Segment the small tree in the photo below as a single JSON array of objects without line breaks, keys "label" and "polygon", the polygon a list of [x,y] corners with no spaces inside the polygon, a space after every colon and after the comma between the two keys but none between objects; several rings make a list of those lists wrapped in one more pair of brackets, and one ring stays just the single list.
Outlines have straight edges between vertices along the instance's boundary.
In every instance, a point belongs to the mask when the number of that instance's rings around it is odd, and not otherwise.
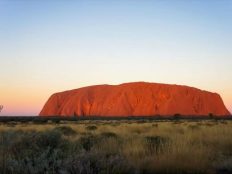
[{"label": "small tree", "polygon": [[175,114],[174,115],[174,119],[180,119],[181,118],[181,114],[177,113]]},{"label": "small tree", "polygon": [[0,105],[0,114],[2,110],[3,109],[3,105]]},{"label": "small tree", "polygon": [[208,115],[210,119],[214,118],[214,117],[213,113],[209,113]]}]

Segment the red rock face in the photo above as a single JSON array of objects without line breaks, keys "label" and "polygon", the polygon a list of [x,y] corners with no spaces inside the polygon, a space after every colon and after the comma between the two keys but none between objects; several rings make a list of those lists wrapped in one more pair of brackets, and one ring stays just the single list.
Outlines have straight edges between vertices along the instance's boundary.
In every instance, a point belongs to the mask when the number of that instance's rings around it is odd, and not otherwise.
[{"label": "red rock face", "polygon": [[161,84],[154,83],[137,82],[133,83],[129,83],[118,85],[103,85],[91,86],[68,91],[53,94],[46,103],[39,115],[42,116],[144,116],[167,115],[181,114],[182,115],[209,115],[210,112],[214,115],[230,115],[229,111],[225,107],[221,98],[218,94],[200,90],[195,88],[185,86]]}]

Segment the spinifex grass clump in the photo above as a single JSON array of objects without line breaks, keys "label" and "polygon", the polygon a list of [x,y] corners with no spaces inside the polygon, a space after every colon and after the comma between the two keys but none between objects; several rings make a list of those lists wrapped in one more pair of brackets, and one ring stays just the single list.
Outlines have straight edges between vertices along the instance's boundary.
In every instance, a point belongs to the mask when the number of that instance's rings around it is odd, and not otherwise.
[{"label": "spinifex grass clump", "polygon": [[159,125],[157,124],[153,124],[150,126],[158,128]]},{"label": "spinifex grass clump", "polygon": [[95,130],[97,129],[97,126],[94,125],[90,125],[86,127],[86,130],[92,130],[90,131]]},{"label": "spinifex grass clump", "polygon": [[84,136],[79,139],[79,143],[80,143],[84,150],[89,151],[90,151],[90,150],[99,140],[99,138],[92,135],[88,136]]},{"label": "spinifex grass clump", "polygon": [[147,136],[146,138],[145,136],[145,141],[147,146],[147,150],[151,153],[159,153],[164,151],[165,147],[170,141],[170,139],[165,137],[157,136]]},{"label": "spinifex grass clump", "polygon": [[60,127],[55,127],[54,130],[59,132],[63,134],[64,135],[68,136],[75,135],[77,132],[70,127],[68,126],[58,126]]}]

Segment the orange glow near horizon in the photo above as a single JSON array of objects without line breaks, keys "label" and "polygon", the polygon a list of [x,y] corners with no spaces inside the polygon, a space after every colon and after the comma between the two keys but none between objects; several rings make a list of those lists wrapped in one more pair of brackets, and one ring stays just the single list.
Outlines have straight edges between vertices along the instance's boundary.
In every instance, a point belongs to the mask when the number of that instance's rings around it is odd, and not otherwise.
[{"label": "orange glow near horizon", "polygon": [[2,110],[1,115],[6,115],[6,116],[10,115],[14,116],[21,115],[29,116],[30,115],[38,115],[39,110],[40,111],[44,104],[47,99],[46,92],[45,95],[37,89],[31,90],[33,89],[17,89],[10,88],[3,90],[2,88],[0,93],[1,99],[1,105],[5,106],[4,107]]},{"label": "orange glow near horizon", "polygon": [[[4,106],[4,107],[0,115],[5,116],[37,116],[48,99],[53,93],[62,91],[62,89],[57,89],[57,91],[54,91],[48,90],[44,88],[38,88],[30,89],[32,88],[25,89],[21,88],[12,88],[2,89],[0,94],[1,98],[1,102],[0,104]],[[221,96],[228,110],[232,113],[232,95],[230,94],[226,95],[225,91],[221,94],[219,93]]]}]

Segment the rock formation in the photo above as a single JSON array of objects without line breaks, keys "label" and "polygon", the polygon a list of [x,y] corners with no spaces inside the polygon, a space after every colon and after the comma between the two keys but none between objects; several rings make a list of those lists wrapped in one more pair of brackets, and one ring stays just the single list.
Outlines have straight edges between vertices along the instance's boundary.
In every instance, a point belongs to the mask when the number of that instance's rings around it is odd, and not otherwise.
[{"label": "rock formation", "polygon": [[137,82],[132,83],[128,83],[117,85],[100,85],[85,87],[53,94],[48,100],[39,115],[42,116],[150,116],[161,115],[165,116],[179,114],[189,116],[189,115],[198,116],[213,114],[219,116],[230,115],[229,111],[226,108],[220,96],[216,93],[208,92],[195,88],[184,86],[153,83]]}]

